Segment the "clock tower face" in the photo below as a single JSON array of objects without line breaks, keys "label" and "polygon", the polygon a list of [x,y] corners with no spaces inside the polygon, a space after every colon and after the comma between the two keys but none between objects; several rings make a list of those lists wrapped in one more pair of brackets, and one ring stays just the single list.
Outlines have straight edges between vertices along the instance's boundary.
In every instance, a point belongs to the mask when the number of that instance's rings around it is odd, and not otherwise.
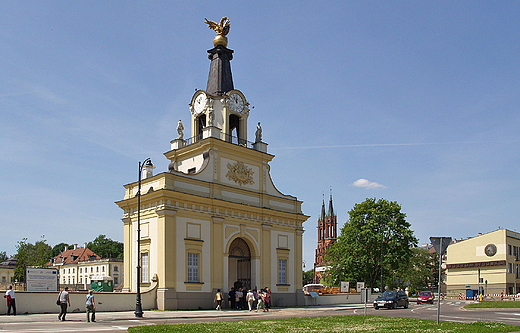
[{"label": "clock tower face", "polygon": [[193,102],[193,110],[195,114],[196,115],[197,115],[203,112],[205,108],[207,98],[205,93],[204,92],[200,92],[195,98]]},{"label": "clock tower face", "polygon": [[234,112],[238,113],[242,113],[244,109],[245,105],[245,104],[244,100],[240,94],[236,93],[232,93],[229,98],[229,103],[230,109]]}]

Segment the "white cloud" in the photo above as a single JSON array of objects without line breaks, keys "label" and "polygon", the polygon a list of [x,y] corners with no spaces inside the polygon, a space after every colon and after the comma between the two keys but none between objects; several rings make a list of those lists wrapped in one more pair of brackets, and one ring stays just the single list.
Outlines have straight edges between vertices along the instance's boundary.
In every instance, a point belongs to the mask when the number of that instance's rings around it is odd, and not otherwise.
[{"label": "white cloud", "polygon": [[372,182],[366,179],[359,179],[357,180],[351,184],[351,186],[369,189],[382,188],[386,188],[385,186],[380,184],[376,182]]}]

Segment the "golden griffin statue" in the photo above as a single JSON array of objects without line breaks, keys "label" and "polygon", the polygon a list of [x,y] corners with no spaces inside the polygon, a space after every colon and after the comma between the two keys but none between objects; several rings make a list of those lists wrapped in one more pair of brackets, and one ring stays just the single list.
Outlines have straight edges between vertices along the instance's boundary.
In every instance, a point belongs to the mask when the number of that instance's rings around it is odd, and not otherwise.
[{"label": "golden griffin statue", "polygon": [[213,42],[215,47],[218,45],[222,45],[227,48],[227,39],[226,35],[229,33],[230,27],[230,22],[228,18],[223,16],[219,23],[217,23],[213,21],[209,21],[209,20],[205,18],[205,23],[208,24],[208,27],[216,32],[217,35],[214,38]]}]

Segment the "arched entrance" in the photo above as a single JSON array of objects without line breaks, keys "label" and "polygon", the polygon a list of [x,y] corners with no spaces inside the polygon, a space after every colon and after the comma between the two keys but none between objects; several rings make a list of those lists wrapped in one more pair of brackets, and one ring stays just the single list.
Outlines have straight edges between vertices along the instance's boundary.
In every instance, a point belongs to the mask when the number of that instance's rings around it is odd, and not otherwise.
[{"label": "arched entrance", "polygon": [[241,287],[246,288],[251,288],[251,252],[249,247],[245,240],[241,238],[235,238],[230,245],[228,260],[228,268],[229,285],[233,286],[236,289]]}]

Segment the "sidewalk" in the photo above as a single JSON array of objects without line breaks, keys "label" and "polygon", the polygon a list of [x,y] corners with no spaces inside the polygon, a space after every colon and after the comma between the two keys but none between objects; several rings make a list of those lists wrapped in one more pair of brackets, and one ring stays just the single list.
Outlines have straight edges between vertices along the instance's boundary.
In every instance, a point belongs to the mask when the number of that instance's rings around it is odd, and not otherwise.
[{"label": "sidewalk", "polygon": [[[231,310],[225,309],[220,311],[210,310],[163,311],[152,310],[144,311],[142,318],[136,318],[133,311],[111,312],[96,312],[96,320],[105,322],[124,320],[166,319],[187,318],[233,317],[244,319],[250,318],[256,319],[264,314],[277,315],[294,315],[303,314],[307,312],[328,311],[337,311],[353,309],[363,309],[364,304],[347,304],[343,305],[314,306],[287,308],[273,308],[268,312],[259,312],[244,310]],[[0,323],[43,322],[58,322],[58,312],[51,314],[19,314],[15,316],[0,315]],[[66,317],[68,321],[85,321],[86,317],[85,312],[69,312]],[[371,303],[366,306],[370,307]]]}]

